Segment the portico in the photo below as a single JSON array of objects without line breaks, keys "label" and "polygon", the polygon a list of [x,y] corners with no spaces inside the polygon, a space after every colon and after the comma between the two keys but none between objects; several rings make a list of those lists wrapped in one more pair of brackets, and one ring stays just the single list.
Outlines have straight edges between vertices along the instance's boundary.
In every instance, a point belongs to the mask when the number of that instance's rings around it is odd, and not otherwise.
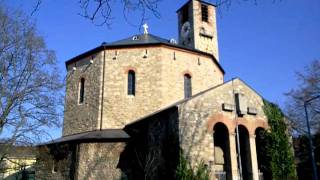
[{"label": "portico", "polygon": [[209,126],[208,128],[212,129],[212,134],[214,145],[214,166],[213,168],[216,174],[225,174],[226,179],[239,179],[240,175],[244,179],[248,179],[259,180],[259,166],[257,157],[256,142],[257,133],[262,130],[266,130],[268,127],[264,120],[258,119],[253,120],[255,121],[250,121],[244,118],[229,119],[226,117],[220,114],[211,117],[208,121]]}]

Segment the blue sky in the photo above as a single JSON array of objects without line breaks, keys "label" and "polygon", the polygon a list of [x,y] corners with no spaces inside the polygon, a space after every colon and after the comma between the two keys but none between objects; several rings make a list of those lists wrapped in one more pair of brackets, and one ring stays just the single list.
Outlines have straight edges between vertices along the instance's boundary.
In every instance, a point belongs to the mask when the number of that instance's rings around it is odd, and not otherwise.
[{"label": "blue sky", "polygon": [[[220,62],[226,72],[225,81],[234,77],[239,77],[255,89],[268,100],[278,103],[283,107],[286,99],[284,93],[297,86],[295,72],[300,71],[314,59],[320,59],[320,0],[314,0],[262,0],[257,0],[257,6],[253,0],[234,0],[230,8],[223,7],[219,9],[217,19]],[[128,24],[122,17],[122,11],[119,4],[115,4],[111,29],[104,26],[96,26],[77,14],[81,11],[78,4],[78,0],[59,0],[51,1],[43,0],[39,10],[33,16],[37,24],[39,33],[45,38],[48,47],[56,52],[61,73],[64,77],[66,73],[64,62],[75,56],[99,45],[104,41],[110,42],[140,33],[139,28]],[[177,37],[178,32],[176,10],[188,0],[162,0],[158,8],[162,18],[158,19],[149,14],[147,22],[149,26],[149,32],[168,39]],[[4,4],[11,8],[19,8],[30,14],[36,1],[10,0],[4,0]],[[137,24],[139,14],[132,14],[130,21]],[[59,132],[55,132],[53,136],[59,136]]]}]

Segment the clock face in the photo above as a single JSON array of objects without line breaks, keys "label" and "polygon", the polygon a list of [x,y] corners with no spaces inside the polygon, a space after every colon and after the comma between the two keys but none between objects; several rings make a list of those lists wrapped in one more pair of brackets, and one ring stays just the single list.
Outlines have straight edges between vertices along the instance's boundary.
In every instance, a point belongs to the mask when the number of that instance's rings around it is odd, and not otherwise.
[{"label": "clock face", "polygon": [[187,21],[182,25],[181,30],[181,36],[183,40],[183,44],[185,45],[189,45],[191,42],[191,26],[189,22]]}]

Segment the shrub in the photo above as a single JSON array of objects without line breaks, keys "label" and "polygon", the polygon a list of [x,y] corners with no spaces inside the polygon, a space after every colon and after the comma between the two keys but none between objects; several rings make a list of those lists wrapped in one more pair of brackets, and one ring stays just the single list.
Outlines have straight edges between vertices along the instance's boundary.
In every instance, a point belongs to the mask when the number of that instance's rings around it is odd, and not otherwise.
[{"label": "shrub", "polygon": [[185,158],[182,152],[180,152],[179,162],[178,166],[176,170],[176,179],[181,180],[209,180],[209,173],[208,168],[203,161],[200,162],[198,166],[194,169],[192,169],[191,163]]},{"label": "shrub", "polygon": [[272,179],[297,179],[295,170],[293,150],[290,144],[290,139],[286,124],[285,125],[284,115],[281,110],[277,105],[264,101],[264,112],[267,117],[269,126],[271,131],[263,133],[264,138],[263,136],[265,147],[264,151],[265,155],[263,159],[262,165],[268,168],[269,173]]}]

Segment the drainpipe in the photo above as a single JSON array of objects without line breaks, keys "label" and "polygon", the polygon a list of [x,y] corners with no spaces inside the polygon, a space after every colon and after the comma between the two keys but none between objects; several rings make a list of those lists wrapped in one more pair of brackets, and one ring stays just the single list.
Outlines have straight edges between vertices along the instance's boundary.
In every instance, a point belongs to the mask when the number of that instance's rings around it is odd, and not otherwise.
[{"label": "drainpipe", "polygon": [[239,164],[238,162],[239,167],[239,171],[240,179],[241,180],[243,179],[242,174],[242,166],[241,157],[240,146],[239,133],[238,122],[236,125],[236,134],[237,140],[236,138],[237,142],[238,157]]},{"label": "drainpipe", "polygon": [[[239,133],[239,129],[238,122],[236,122],[236,142],[238,155],[238,160],[239,176],[240,176],[239,179],[242,180],[243,180],[242,173],[242,168],[241,157],[240,144]],[[234,83],[234,78],[232,78],[232,88],[233,96],[235,105],[236,107],[236,102],[237,104],[235,97],[235,93],[234,86],[233,81]],[[236,121],[237,119],[237,111],[235,111],[234,120]]]},{"label": "drainpipe", "polygon": [[100,104],[101,108],[100,121],[100,131],[102,130],[103,122],[103,113],[104,97],[104,90],[105,74],[105,69],[106,53],[105,44],[107,43],[103,42],[102,44],[103,48],[103,61],[102,76],[101,94],[101,106]]}]

